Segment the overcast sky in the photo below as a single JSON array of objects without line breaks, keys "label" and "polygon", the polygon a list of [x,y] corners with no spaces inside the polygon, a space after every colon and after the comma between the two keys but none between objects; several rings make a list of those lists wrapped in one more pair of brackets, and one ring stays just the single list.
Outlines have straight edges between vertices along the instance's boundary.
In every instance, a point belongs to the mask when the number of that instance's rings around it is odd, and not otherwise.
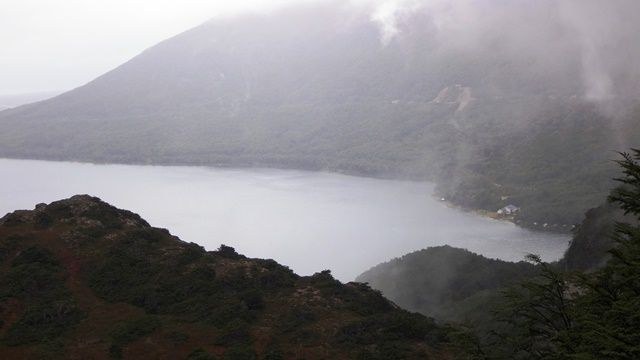
[{"label": "overcast sky", "polygon": [[588,98],[608,98],[618,84],[614,85],[616,80],[631,78],[635,82],[640,70],[639,62],[628,59],[637,59],[640,54],[640,47],[636,38],[640,28],[637,16],[640,10],[640,0],[523,0],[519,3],[512,0],[248,0],[0,0],[0,95],[5,95],[57,90],[68,90],[82,85],[132,58],[150,46],[211,19],[247,12],[267,12],[291,4],[315,1],[333,1],[337,4],[363,5],[380,26],[383,43],[396,35],[395,18],[405,10],[412,11],[421,7],[430,12],[444,44],[460,44],[473,50],[474,46],[487,46],[480,40],[497,31],[507,46],[510,37],[517,51],[522,51],[522,43],[530,50],[538,49],[542,57],[552,59],[549,44],[554,41],[535,41],[540,31],[540,16],[553,15],[569,35],[572,44],[578,44],[582,50],[583,75]]},{"label": "overcast sky", "polygon": [[67,90],[81,85],[126,61],[158,42],[188,29],[216,16],[225,16],[248,11],[264,12],[291,3],[298,3],[302,0],[75,0],[2,0],[0,7],[0,95],[56,90]]}]

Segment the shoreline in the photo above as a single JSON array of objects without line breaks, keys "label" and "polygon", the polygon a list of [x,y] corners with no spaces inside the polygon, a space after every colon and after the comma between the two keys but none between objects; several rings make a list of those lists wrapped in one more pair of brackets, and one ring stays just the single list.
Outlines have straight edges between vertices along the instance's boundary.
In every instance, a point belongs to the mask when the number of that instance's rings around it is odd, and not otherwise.
[{"label": "shoreline", "polygon": [[435,200],[450,208],[466,212],[473,213],[482,217],[489,218],[498,221],[511,223],[521,228],[533,231],[535,231],[556,234],[571,235],[576,227],[575,225],[561,224],[540,224],[536,223],[530,224],[517,219],[515,216],[500,216],[497,212],[484,209],[469,208],[455,203],[445,199],[440,195],[433,193],[432,196]]},{"label": "shoreline", "polygon": [[[31,161],[42,161],[76,163],[80,164],[103,165],[156,166],[187,167],[199,167],[215,169],[269,169],[299,171],[320,172],[381,180],[391,180],[421,182],[429,182],[438,185],[433,176],[404,173],[399,172],[393,175],[379,171],[362,171],[331,166],[317,166],[317,164],[309,164],[297,166],[286,165],[277,161],[245,161],[240,161],[236,163],[226,162],[194,161],[181,162],[177,161],[122,161],[67,159],[62,159],[58,157],[45,157],[9,156],[0,154],[0,159]],[[446,203],[446,206],[467,212],[471,212],[480,216],[500,221],[510,222],[519,227],[530,230],[560,234],[571,234],[577,225],[561,224],[543,224],[522,222],[514,217],[499,216],[496,212],[484,209],[472,208],[446,200],[442,201],[442,196],[434,192],[430,195],[437,201]]]}]

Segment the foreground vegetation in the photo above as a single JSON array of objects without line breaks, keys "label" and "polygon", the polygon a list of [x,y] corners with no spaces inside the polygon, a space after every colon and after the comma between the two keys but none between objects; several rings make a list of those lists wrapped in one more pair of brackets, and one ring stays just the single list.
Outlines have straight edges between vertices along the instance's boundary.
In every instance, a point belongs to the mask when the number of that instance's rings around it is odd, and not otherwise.
[{"label": "foreground vegetation", "polygon": [[485,352],[487,359],[634,359],[640,357],[640,229],[637,221],[640,217],[640,150],[633,150],[633,154],[623,154],[624,158],[619,162],[624,174],[617,180],[623,184],[611,193],[610,200],[636,219],[635,224],[617,222],[613,235],[613,247],[610,251],[611,257],[603,266],[591,272],[567,272],[545,263],[532,254],[529,259],[538,265],[541,271],[540,275],[505,291],[506,301],[504,307],[496,312],[496,321],[503,326],[495,332],[496,336],[488,345]]},{"label": "foreground vegetation", "polygon": [[[611,193],[610,200],[620,208],[620,212],[609,206],[590,213],[587,225],[580,228],[566,257],[560,263],[546,264],[533,254],[518,264],[489,259],[447,246],[420,251],[377,267],[362,275],[359,280],[369,281],[402,306],[434,316],[450,325],[439,325],[430,318],[403,310],[363,283],[340,284],[326,271],[304,278],[271,260],[248,259],[225,245],[211,252],[173,237],[166,230],[154,228],[134,213],[116,209],[90,196],[78,196],[25,211],[16,211],[0,219],[0,354],[4,358],[61,358],[308,359],[629,359],[640,357],[640,153],[639,149],[621,159],[622,185]],[[608,243],[597,236],[611,235],[609,256],[601,251]],[[614,220],[628,221],[608,226]]]},{"label": "foreground vegetation", "polygon": [[165,230],[151,227],[137,215],[112,207],[90,196],[76,196],[70,199],[39,206],[33,211],[16,211],[0,219],[0,358],[9,359],[73,358],[92,359],[271,359],[448,359],[455,354],[449,330],[437,325],[430,318],[400,309],[364,284],[354,283],[342,284],[325,271],[309,277],[299,277],[289,269],[271,260],[248,259],[227,246],[208,252],[197,245],[180,241]]},{"label": "foreground vegetation", "polygon": [[622,183],[609,197],[611,203],[589,212],[565,256],[559,263],[547,264],[534,255],[528,255],[526,263],[507,263],[486,259],[466,251],[444,247],[424,250],[378,266],[360,276],[359,280],[368,281],[395,301],[408,307],[453,323],[462,336],[459,344],[479,359],[635,359],[640,356],[640,150],[633,150],[619,161],[623,174],[616,180]]}]

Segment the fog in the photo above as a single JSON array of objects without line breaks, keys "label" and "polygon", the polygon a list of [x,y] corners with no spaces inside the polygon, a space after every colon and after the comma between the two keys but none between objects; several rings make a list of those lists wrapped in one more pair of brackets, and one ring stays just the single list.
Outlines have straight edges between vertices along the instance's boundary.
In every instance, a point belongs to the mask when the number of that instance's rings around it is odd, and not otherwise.
[{"label": "fog", "polygon": [[137,212],[153,226],[166,228],[185,241],[198,243],[209,250],[215,250],[222,244],[235,247],[237,251],[250,257],[272,258],[304,276],[329,268],[339,280],[348,281],[373,266],[404,254],[431,246],[447,244],[468,249],[489,257],[518,261],[528,253],[538,253],[547,261],[559,259],[567,246],[568,236],[528,231],[509,223],[490,219],[450,208],[430,196],[433,185],[428,183],[370,179],[325,173],[258,169],[248,170],[227,170],[192,167],[167,167],[104,165],[0,159],[0,188],[0,213],[21,209],[32,209],[37,203],[54,201],[81,193],[93,194],[116,206]]},{"label": "fog", "polygon": [[246,0],[240,1],[218,0],[113,0],[108,2],[96,0],[7,0],[2,2],[2,10],[0,14],[0,80],[0,95],[75,88],[130,59],[145,49],[167,38],[196,26],[212,18],[226,17],[248,12],[263,13],[296,3],[300,4],[305,0]]},{"label": "fog", "polygon": [[[0,93],[77,87],[142,52],[141,55],[87,85],[39,105],[2,112],[4,131],[10,139],[0,144],[6,156],[161,164],[259,164],[314,169],[347,170],[390,177],[448,178],[445,183],[458,184],[472,166],[485,160],[507,140],[519,145],[521,133],[507,131],[518,122],[528,124],[538,113],[538,99],[562,99],[562,106],[572,108],[575,99],[598,103],[608,114],[621,114],[640,94],[640,49],[637,1],[555,0],[521,1],[495,0],[323,0],[298,2],[283,1],[227,2],[113,2],[94,7],[74,0],[57,9],[56,2],[16,2],[0,16],[0,37],[7,56],[0,57]],[[233,173],[199,169],[117,168],[113,176],[103,167],[74,168],[81,165],[71,165],[69,176],[90,176],[80,187],[37,192],[17,188],[21,206],[83,192],[100,195],[119,206],[139,211],[153,222],[212,249],[225,242],[252,256],[273,257],[303,273],[318,271],[323,263],[345,280],[380,261],[434,244],[457,244],[488,255],[515,260],[529,250],[559,257],[563,247],[510,248],[505,242],[518,237],[519,247],[530,234],[513,226],[443,209],[429,197],[432,185],[288,173]],[[505,198],[533,188],[529,182],[538,179],[545,198],[572,204],[554,196],[565,189],[515,166],[505,174],[478,174],[492,186],[511,176],[517,186]],[[265,184],[289,187],[289,178],[309,197],[281,199],[264,189]],[[169,208],[182,210],[184,217],[142,204],[151,201],[161,193]],[[206,239],[202,227],[213,219],[224,219],[223,228],[206,228],[221,237],[220,243]],[[196,191],[181,193],[195,181],[200,192],[225,202],[205,205]],[[465,104],[480,98],[479,106],[464,113],[449,108],[465,96]],[[334,249],[346,243],[353,245],[345,254],[367,251],[356,258],[337,259]],[[461,92],[449,104],[435,101],[438,94],[450,88]],[[317,180],[344,183],[313,197]],[[149,185],[162,181],[145,172],[149,171],[160,178],[188,178],[187,183],[163,183],[156,189]],[[105,183],[97,174],[104,171],[110,180],[127,173],[131,183]],[[370,200],[387,193],[398,206],[386,208]],[[487,239],[473,240],[478,229],[486,229],[493,245],[483,247]],[[598,149],[623,149],[624,140],[599,144]],[[264,207],[253,220],[235,217],[254,213],[256,204]],[[553,126],[555,102],[544,109]],[[567,175],[557,165],[547,180]],[[346,211],[352,222],[340,228],[341,212]],[[307,259],[324,251],[322,262],[311,264]],[[247,201],[242,210],[233,210],[233,201]],[[233,187],[255,181],[261,184],[256,188]],[[227,194],[221,185],[236,189],[237,198]],[[557,153],[535,155],[551,162]],[[451,148],[441,138],[455,134]],[[300,219],[302,204],[313,211]],[[143,192],[137,199],[130,187],[136,185]],[[351,202],[341,200],[349,194],[361,196]],[[220,176],[238,177],[220,184]],[[385,246],[370,246],[369,237]],[[457,214],[435,221],[438,214]],[[43,188],[37,183],[14,184]],[[265,235],[264,242],[256,241],[256,234]],[[305,225],[291,231],[290,223]],[[139,180],[128,171],[141,171]],[[273,234],[266,229],[280,223]],[[449,230],[433,230],[441,223]],[[583,150],[582,143],[568,149]],[[24,178],[38,177],[27,172]]]},{"label": "fog", "polygon": [[637,97],[639,86],[640,65],[636,60],[640,55],[640,22],[636,21],[640,10],[640,2],[632,0],[601,1],[597,0],[549,0],[527,1],[483,0],[434,0],[428,1],[406,0],[402,1],[379,1],[373,11],[372,19],[380,24],[382,44],[388,44],[393,37],[402,35],[402,20],[420,13],[431,23],[438,47],[462,52],[467,56],[488,51],[493,52],[496,58],[507,60],[517,57],[529,57],[532,65],[548,71],[576,63],[580,67],[583,84],[582,95],[588,100],[605,101],[618,97],[627,97],[631,91]]},{"label": "fog", "polygon": [[638,93],[640,62],[634,61],[640,54],[640,42],[636,40],[640,29],[637,15],[640,11],[640,2],[632,0],[547,0],[525,1],[489,0],[363,0],[337,1],[332,0],[298,1],[277,0],[229,1],[113,1],[108,3],[85,1],[7,1],[0,16],[0,40],[4,44],[0,61],[0,94],[17,93],[77,87],[129,59],[153,44],[212,18],[237,17],[249,12],[256,13],[274,12],[290,6],[321,6],[349,14],[344,21],[360,15],[379,25],[381,45],[385,46],[395,39],[401,41],[404,32],[413,32],[411,18],[419,18],[422,28],[429,28],[429,42],[433,41],[432,52],[459,51],[461,56],[471,57],[489,53],[497,60],[507,62],[525,58],[533,71],[566,73],[574,67],[579,67],[582,87],[576,95],[602,102]]},{"label": "fog", "polygon": [[[4,0],[0,17],[0,285],[0,312],[11,321],[1,322],[0,353],[79,357],[108,352],[110,356],[262,358],[471,358],[506,358],[511,354],[630,353],[611,337],[593,344],[593,334],[613,329],[628,337],[639,314],[629,301],[638,289],[627,286],[638,271],[624,261],[634,258],[635,219],[625,219],[617,207],[634,210],[633,177],[640,152],[640,0]],[[86,196],[96,196],[124,212],[95,205]],[[612,288],[622,295],[618,302],[603,298]],[[594,321],[593,313],[621,315]],[[618,250],[629,257],[611,257]]]},{"label": "fog", "polygon": [[44,92],[40,92],[21,94],[6,95],[4,96],[0,95],[0,110],[17,107],[21,105],[27,104],[51,98],[63,92],[61,91],[46,91]]}]

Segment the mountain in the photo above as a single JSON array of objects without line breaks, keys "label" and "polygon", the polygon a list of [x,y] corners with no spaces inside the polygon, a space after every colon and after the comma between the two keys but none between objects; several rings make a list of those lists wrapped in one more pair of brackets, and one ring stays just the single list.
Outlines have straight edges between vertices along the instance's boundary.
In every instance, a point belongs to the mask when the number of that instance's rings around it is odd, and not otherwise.
[{"label": "mountain", "polygon": [[462,322],[488,315],[491,309],[485,306],[487,301],[496,290],[515,284],[525,279],[533,277],[537,272],[534,266],[525,262],[515,263],[486,258],[463,249],[442,246],[417,251],[375,266],[357,277],[356,281],[369,284],[372,288],[380,290],[387,297],[403,308],[432,316],[440,320]]},{"label": "mountain", "polygon": [[[500,291],[534,277],[539,274],[539,269],[528,262],[509,262],[487,258],[463,249],[442,246],[416,251],[375,266],[358,276],[355,281],[366,283],[403,308],[430,316],[442,321],[462,323],[470,323],[484,331],[482,327],[489,322],[491,312],[501,305]],[[615,245],[613,237],[616,223],[639,224],[636,217],[626,214],[617,206],[609,202],[587,211],[582,222],[575,230],[569,247],[562,258],[554,266],[564,271],[577,272],[594,272],[604,266],[611,257],[609,252]]]},{"label": "mountain", "polygon": [[63,92],[61,91],[47,91],[43,92],[38,92],[21,94],[9,95],[0,95],[0,110],[3,110],[20,106],[26,104],[44,100],[55,97],[56,96]]},{"label": "mountain", "polygon": [[[515,263],[486,258],[463,249],[441,246],[417,251],[375,266],[358,276],[355,281],[364,283],[381,292],[386,297],[403,308],[430,316],[439,321],[469,328],[481,346],[487,358],[503,358],[492,353],[491,348],[500,349],[507,348],[504,358],[512,358],[514,349],[508,346],[522,348],[524,344],[514,345],[505,340],[504,333],[520,334],[525,325],[521,324],[512,329],[502,316],[517,318],[513,315],[503,315],[513,310],[508,292],[525,284],[540,284],[548,281],[542,265],[523,261]],[[623,213],[617,206],[607,203],[587,212],[582,223],[576,228],[570,246],[560,261],[552,264],[550,268],[566,277],[570,281],[576,281],[572,276],[584,272],[585,278],[601,270],[611,258],[610,250],[615,247],[614,234],[616,222],[638,225],[637,218]],[[534,308],[531,304],[520,304],[519,310]]]},{"label": "mountain", "polygon": [[609,250],[614,246],[613,236],[616,223],[624,222],[630,224],[637,224],[637,219],[629,215],[625,215],[623,211],[613,204],[607,203],[596,208],[591,209],[585,214],[585,218],[575,232],[569,247],[560,262],[561,266],[567,270],[590,271],[597,269],[604,265],[610,258]]},{"label": "mountain", "polygon": [[446,247],[432,248],[409,254],[377,266],[359,276],[358,280],[367,282],[404,307],[435,315],[442,320],[456,323],[475,335],[469,343],[476,350],[477,359],[565,359],[569,358],[594,359],[608,358],[629,359],[637,357],[640,332],[638,327],[640,279],[640,150],[632,149],[618,161],[623,174],[615,179],[621,185],[610,192],[609,203],[587,212],[584,221],[576,231],[571,246],[560,263],[546,264],[537,255],[528,255],[525,263],[510,263],[487,259],[464,250]]},{"label": "mountain", "polygon": [[[640,143],[640,112],[632,110],[639,93],[629,71],[615,78],[608,103],[626,104],[616,117],[604,110],[606,106],[583,95],[592,93],[583,68],[584,50],[572,29],[547,1],[520,7],[497,1],[488,3],[492,14],[505,14],[495,22],[506,26],[518,18],[517,32],[475,24],[481,28],[457,28],[467,22],[441,22],[427,9],[403,12],[385,23],[373,20],[369,12],[343,2],[330,1],[317,4],[299,5],[264,15],[246,15],[214,20],[159,43],[124,64],[81,87],[45,101],[0,112],[0,156],[7,157],[98,162],[230,166],[265,166],[345,172],[361,175],[437,181],[439,195],[459,205],[493,211],[511,203],[523,209],[517,219],[522,225],[561,230],[579,222],[585,210],[600,204],[609,190],[612,152]],[[610,40],[606,48],[612,53],[627,46]],[[602,64],[611,57],[602,55]],[[478,39],[466,39],[470,33]]]},{"label": "mountain", "polygon": [[448,331],[438,326],[429,318],[402,310],[365,285],[356,283],[343,284],[333,279],[328,271],[304,278],[272,260],[250,259],[223,245],[218,251],[206,251],[198,245],[181,241],[166,230],[151,227],[136,214],[115,208],[97,199],[86,195],[36,206],[35,210],[12,212],[0,220],[0,358],[54,358],[77,359],[123,358],[176,359],[349,359],[356,358],[379,359],[451,359],[455,353],[448,342]]}]

